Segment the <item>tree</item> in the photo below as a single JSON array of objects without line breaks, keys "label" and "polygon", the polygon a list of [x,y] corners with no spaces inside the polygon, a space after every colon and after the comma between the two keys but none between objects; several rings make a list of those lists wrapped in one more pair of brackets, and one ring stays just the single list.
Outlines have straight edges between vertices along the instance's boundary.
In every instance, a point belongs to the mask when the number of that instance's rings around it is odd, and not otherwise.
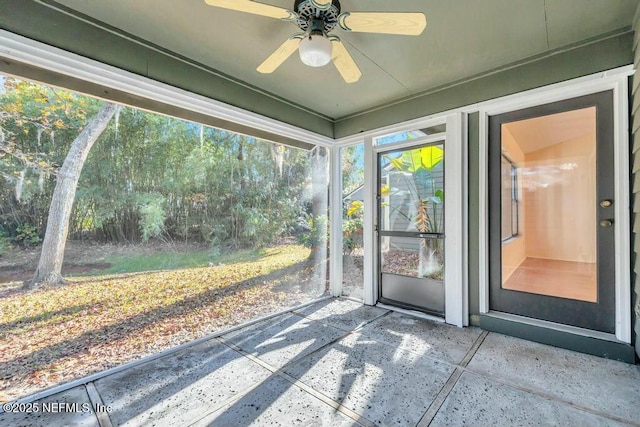
[{"label": "tree", "polygon": [[[124,106],[100,136],[100,141],[91,148],[78,182],[68,227],[68,239],[92,239],[114,243],[127,243],[150,239],[160,239],[166,242],[178,239],[187,242],[210,243],[213,253],[232,248],[261,247],[293,235],[301,226],[301,218],[311,214],[312,190],[312,155],[306,151]],[[83,95],[20,80],[8,78],[0,89],[0,234],[24,247],[40,242],[44,236],[58,171],[77,136],[102,106],[104,102]],[[326,153],[322,153],[320,180],[316,180],[317,196],[326,195]],[[326,209],[316,204],[318,221],[326,223]]]},{"label": "tree", "polygon": [[20,229],[34,230],[37,237],[43,236],[49,207],[55,182],[52,178],[61,164],[72,142],[86,123],[87,116],[92,117],[103,103],[84,96],[13,78],[6,78],[0,88],[0,233],[5,235],[15,242],[20,242],[22,235]]},{"label": "tree", "polygon": [[69,220],[75,197],[79,177],[90,150],[93,145],[105,129],[111,119],[119,108],[117,105],[105,102],[100,110],[89,122],[74,140],[57,175],[56,185],[54,190],[49,212],[46,230],[39,262],[33,279],[25,284],[29,287],[33,288],[43,284],[59,284],[63,282],[61,272],[65,248],[69,227]]}]

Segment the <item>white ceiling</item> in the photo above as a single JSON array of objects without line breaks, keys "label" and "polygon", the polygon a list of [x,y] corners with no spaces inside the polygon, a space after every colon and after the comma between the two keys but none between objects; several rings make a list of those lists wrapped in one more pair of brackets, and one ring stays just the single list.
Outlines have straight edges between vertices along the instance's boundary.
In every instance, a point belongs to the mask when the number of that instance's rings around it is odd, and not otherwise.
[{"label": "white ceiling", "polygon": [[503,127],[507,128],[524,154],[526,154],[581,137],[590,134],[595,138],[596,128],[596,107],[590,107],[588,108],[570,111],[503,124]]},{"label": "white ceiling", "polygon": [[[539,54],[630,26],[639,0],[341,0],[342,11],[391,11],[424,12],[427,17],[427,29],[418,37],[356,33],[346,33],[339,29],[333,31],[341,37],[364,74],[358,83],[346,84],[332,65],[317,69],[304,66],[295,54],[273,73],[264,75],[255,71],[256,67],[287,38],[299,30],[295,25],[272,19],[208,6],[201,0],[56,0],[61,4],[133,35],[210,67],[232,77],[333,119],[338,119],[384,105]],[[266,3],[292,9],[294,0],[262,0]]]}]

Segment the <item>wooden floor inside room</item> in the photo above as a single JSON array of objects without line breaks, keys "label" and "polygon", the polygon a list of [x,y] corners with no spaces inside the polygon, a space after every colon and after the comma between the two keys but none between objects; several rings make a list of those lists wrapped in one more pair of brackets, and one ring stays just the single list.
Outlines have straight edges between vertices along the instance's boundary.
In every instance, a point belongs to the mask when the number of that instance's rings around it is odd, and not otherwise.
[{"label": "wooden floor inside room", "polygon": [[595,263],[587,263],[531,258],[526,258],[523,262],[503,284],[503,288],[506,289],[585,301],[592,302],[597,302],[597,272]]}]

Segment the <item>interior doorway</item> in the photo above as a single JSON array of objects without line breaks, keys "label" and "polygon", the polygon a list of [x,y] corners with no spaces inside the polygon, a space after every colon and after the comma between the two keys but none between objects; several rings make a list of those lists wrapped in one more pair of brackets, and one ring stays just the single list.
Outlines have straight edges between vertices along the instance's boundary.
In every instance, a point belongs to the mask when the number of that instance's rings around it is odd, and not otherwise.
[{"label": "interior doorway", "polygon": [[520,291],[597,303],[596,207],[596,106],[502,124],[502,159],[501,163],[502,185],[502,278],[503,288]]},{"label": "interior doorway", "polygon": [[490,219],[491,279],[490,309],[611,333],[615,333],[614,214],[613,113],[612,92],[596,94],[490,117],[490,177]]}]

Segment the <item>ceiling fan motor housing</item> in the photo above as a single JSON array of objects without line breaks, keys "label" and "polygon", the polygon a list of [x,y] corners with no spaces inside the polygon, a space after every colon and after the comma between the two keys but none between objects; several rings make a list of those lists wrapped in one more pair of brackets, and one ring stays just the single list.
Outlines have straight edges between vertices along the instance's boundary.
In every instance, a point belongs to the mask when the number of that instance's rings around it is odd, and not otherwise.
[{"label": "ceiling fan motor housing", "polygon": [[294,0],[293,10],[269,5],[265,3],[243,0],[204,0],[208,5],[296,23],[303,32],[291,36],[258,67],[257,71],[264,74],[272,73],[297,50],[304,64],[319,67],[332,61],[346,83],[356,83],[362,74],[352,57],[339,37],[328,34],[338,25],[345,31],[371,33],[408,35],[421,35],[426,26],[426,18],[423,13],[391,12],[367,12],[341,13],[341,6],[339,0]]},{"label": "ceiling fan motor housing", "polygon": [[334,29],[338,22],[338,16],[340,15],[341,7],[338,0],[333,0],[331,5],[325,10],[319,9],[312,0],[296,0],[294,4],[294,9],[297,13],[298,17],[295,22],[298,27],[305,32],[316,29],[313,25],[314,20],[321,20],[324,24],[323,30],[325,34]]}]

